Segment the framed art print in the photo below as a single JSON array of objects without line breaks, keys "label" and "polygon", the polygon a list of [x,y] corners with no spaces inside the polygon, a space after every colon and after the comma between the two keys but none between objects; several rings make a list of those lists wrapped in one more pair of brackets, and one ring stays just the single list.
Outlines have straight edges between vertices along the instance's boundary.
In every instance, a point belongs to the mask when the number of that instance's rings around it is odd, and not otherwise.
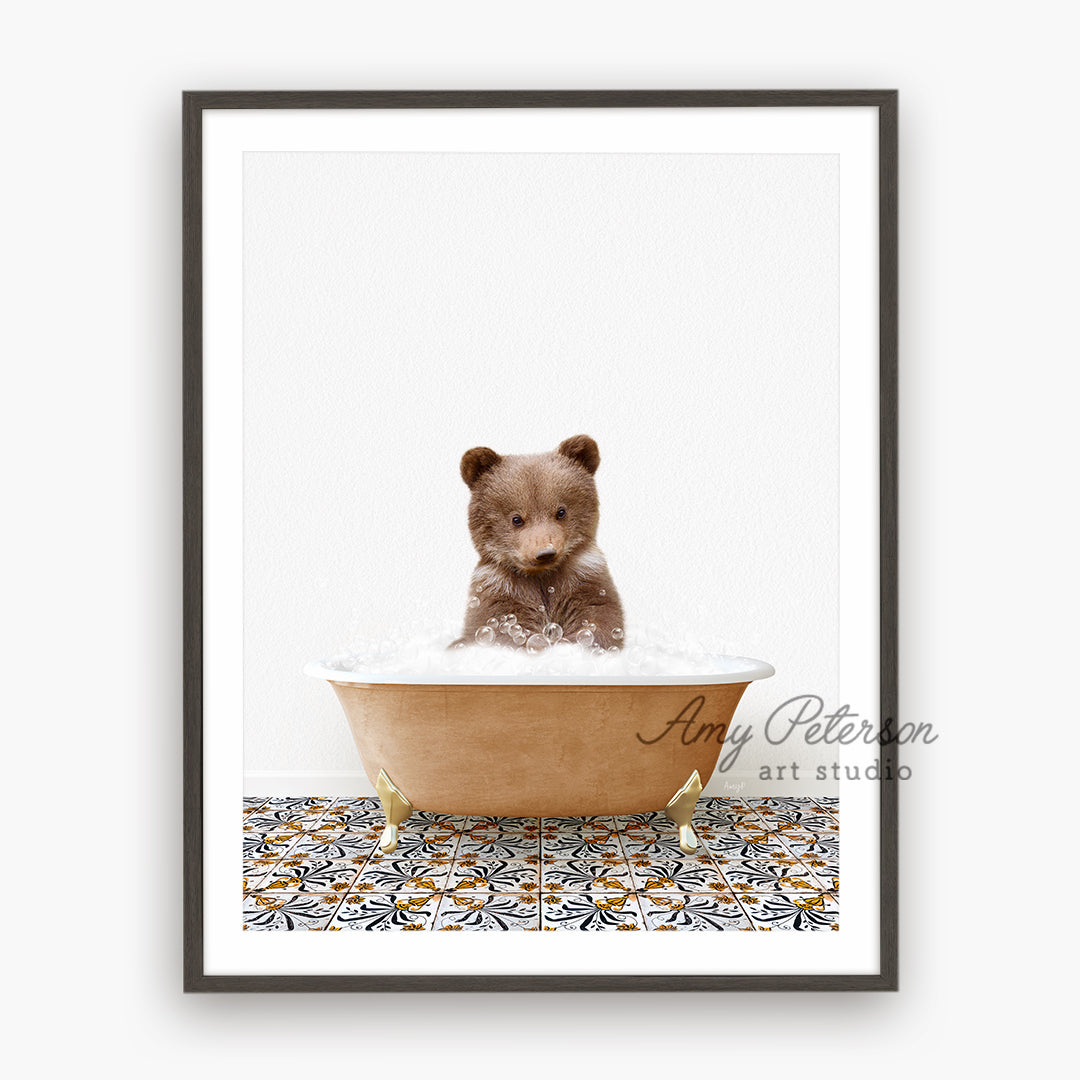
[{"label": "framed art print", "polygon": [[897,97],[894,91],[192,92],[184,94],[185,989],[199,991],[896,989],[897,983],[897,805],[906,728],[897,717]]}]

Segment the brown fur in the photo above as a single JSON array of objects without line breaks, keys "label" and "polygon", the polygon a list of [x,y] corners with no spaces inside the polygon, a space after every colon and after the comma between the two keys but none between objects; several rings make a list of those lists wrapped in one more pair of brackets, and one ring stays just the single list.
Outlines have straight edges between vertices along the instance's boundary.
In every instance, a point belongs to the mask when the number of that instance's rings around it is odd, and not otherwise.
[{"label": "brown fur", "polygon": [[[467,607],[462,642],[473,643],[476,631],[491,619],[512,613],[528,635],[539,633],[552,621],[562,626],[566,638],[571,640],[589,623],[595,623],[594,643],[604,648],[623,645],[611,632],[624,626],[621,604],[600,549],[595,544],[599,504],[593,476],[601,461],[596,442],[587,435],[579,435],[563,441],[553,453],[503,456],[484,446],[468,450],[461,460],[461,474],[471,492],[468,515],[470,532],[480,558],[471,580],[470,597],[479,596],[479,605]],[[498,644],[513,645],[509,636],[496,632]]]}]

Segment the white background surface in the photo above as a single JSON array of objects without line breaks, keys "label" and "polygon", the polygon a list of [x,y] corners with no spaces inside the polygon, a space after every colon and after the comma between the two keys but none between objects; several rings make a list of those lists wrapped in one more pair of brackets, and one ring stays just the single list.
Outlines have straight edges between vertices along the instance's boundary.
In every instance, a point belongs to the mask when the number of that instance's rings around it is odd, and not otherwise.
[{"label": "white background surface", "polygon": [[[601,544],[620,592],[632,641],[643,625],[697,635],[718,651],[764,658],[778,673],[748,692],[737,719],[756,733],[734,770],[716,776],[708,790],[837,792],[835,781],[812,783],[818,765],[835,761],[834,746],[771,746],[762,734],[767,716],[795,695],[811,693],[838,707],[838,551],[840,158],[838,154],[593,153],[265,153],[244,157],[244,765],[250,794],[326,789],[264,774],[358,771],[359,762],[336,699],[325,684],[300,675],[303,661],[347,650],[353,640],[403,640],[408,624],[460,627],[475,554],[465,522],[469,494],[457,470],[462,452],[479,443],[509,454],[548,450],[573,433],[588,432],[600,443]],[[803,785],[757,783],[762,765],[788,764],[795,756],[803,770]],[[851,706],[876,718],[876,699]],[[344,791],[370,791],[362,773]],[[845,173],[854,189],[855,159]],[[863,358],[850,347],[849,367]]]},{"label": "white background surface", "polygon": [[[481,1038],[485,1063],[506,1055],[506,1073],[545,1075],[571,1058],[585,1069],[627,1064],[758,1070],[778,1060],[844,1077],[939,1072],[953,1056],[994,1076],[1045,1071],[1067,1037],[1061,964],[1071,893],[1059,855],[1069,836],[1065,800],[1075,784],[1070,710],[1075,582],[1064,575],[1074,542],[1063,494],[1074,458],[1073,214],[1064,217],[1070,153],[1067,76],[1072,33],[1060,4],[1029,6],[1022,21],[974,4],[910,4],[883,14],[860,4],[778,4],[760,12],[736,6],[554,5],[516,17],[502,5],[415,5],[395,16],[382,6],[332,5],[309,17],[291,5],[189,5],[171,10],[124,4],[19,9],[8,21],[6,148],[17,163],[3,174],[7,224],[4,438],[9,475],[8,586],[9,851],[40,850],[41,876],[19,878],[7,889],[9,983],[18,990],[8,1047],[37,1076],[63,1076],[109,1054],[114,1076],[222,1076],[273,1069],[402,1068],[406,1033],[409,1067],[447,1068],[456,1048]],[[903,715],[938,726],[939,744],[910,757],[916,773],[902,793],[901,993],[892,995],[181,996],[180,992],[179,89],[670,87],[897,87],[901,88],[901,631]],[[1046,870],[1034,886],[1005,887],[999,875],[1017,853]]]}]

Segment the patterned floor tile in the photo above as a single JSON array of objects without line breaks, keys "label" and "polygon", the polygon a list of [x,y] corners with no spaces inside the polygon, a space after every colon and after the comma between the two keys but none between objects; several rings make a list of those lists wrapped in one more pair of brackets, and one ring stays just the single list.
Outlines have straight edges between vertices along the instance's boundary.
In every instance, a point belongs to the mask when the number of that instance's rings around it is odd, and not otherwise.
[{"label": "patterned floor tile", "polygon": [[541,830],[546,833],[559,831],[586,832],[595,834],[612,833],[617,830],[617,819],[609,816],[593,816],[589,817],[546,817],[541,819]]},{"label": "patterned floor tile", "polygon": [[332,805],[334,801],[331,797],[313,796],[303,796],[299,797],[268,797],[265,803],[267,807],[276,810],[298,810],[307,812],[324,811]]},{"label": "patterned floor tile", "polygon": [[429,893],[442,891],[446,886],[452,863],[449,859],[439,861],[383,857],[378,859],[369,859],[352,883],[350,891],[415,893],[424,892]]},{"label": "patterned floor tile", "polygon": [[540,854],[540,833],[483,832],[475,832],[469,831],[460,838],[456,854],[460,857],[468,857],[516,860]]},{"label": "patterned floor tile", "polygon": [[811,834],[795,832],[785,832],[776,835],[782,844],[795,856],[801,860],[810,857],[821,858],[835,863],[839,858],[839,840],[837,834]]},{"label": "patterned floor tile", "polygon": [[243,889],[245,893],[256,890],[261,882],[276,864],[278,860],[274,858],[266,858],[262,859],[243,859]]},{"label": "patterned floor tile", "polygon": [[314,838],[333,839],[345,833],[353,833],[381,832],[383,825],[382,821],[375,823],[357,823],[350,825],[340,820],[329,817],[323,817],[319,821],[306,824],[304,831],[307,838]]},{"label": "patterned floor tile", "polygon": [[243,908],[243,929],[255,931],[272,930],[324,930],[343,898],[336,894],[286,894],[257,892],[245,896]]},{"label": "patterned floor tile", "polygon": [[536,892],[540,889],[540,872],[539,861],[480,858],[476,856],[463,856],[454,861],[446,887],[447,891],[460,891],[479,892],[484,890],[501,893]]},{"label": "patterned floor tile", "polygon": [[[694,833],[698,840],[699,847],[702,847],[704,841],[717,838],[720,834],[728,830],[726,826],[717,826],[708,822],[693,824]],[[674,835],[677,840],[677,830]]]},{"label": "patterned floor tile", "polygon": [[615,849],[620,848],[619,841],[620,833],[613,823],[609,825],[595,823],[576,829],[567,827],[557,828],[545,828],[541,830],[542,849],[546,841],[549,847],[560,839],[572,837],[596,845],[607,845]]},{"label": "patterned floor tile", "polygon": [[[399,831],[396,848],[387,857],[424,859],[439,858],[450,858],[454,856],[459,842],[458,836],[445,830],[429,830],[415,832]],[[381,835],[381,829],[376,835],[376,847]]]},{"label": "patterned floor tile", "polygon": [[381,802],[376,796],[354,796],[352,797],[337,797],[332,800],[331,809],[343,811],[355,811],[370,810],[381,811]]},{"label": "patterned floor tile", "polygon": [[540,924],[543,929],[596,931],[617,930],[640,930],[646,928],[638,899],[632,894],[615,894],[559,892],[543,894],[540,905]]},{"label": "patterned floor tile", "polygon": [[703,838],[704,845],[711,855],[736,859],[766,859],[786,856],[792,853],[781,841],[777,833],[741,833],[733,831],[719,830],[712,835]]},{"label": "patterned floor tile", "polygon": [[777,893],[770,895],[741,895],[739,901],[758,930],[795,930],[800,931],[839,930],[839,908],[836,899],[828,894],[807,895]]},{"label": "patterned floor tile", "polygon": [[243,825],[244,831],[256,831],[265,833],[307,831],[316,827],[323,818],[323,813],[288,809],[277,810],[264,807],[244,817]]},{"label": "patterned floor tile", "polygon": [[[428,811],[413,811],[402,826],[418,830],[434,827],[441,827],[451,832],[460,833],[465,832],[469,820],[468,816],[436,813]],[[381,809],[378,813],[381,821]]]},{"label": "patterned floor tile", "polygon": [[730,893],[730,888],[715,865],[708,858],[658,859],[640,857],[630,859],[629,866],[634,883],[640,897],[648,892],[679,891],[702,893]]},{"label": "patterned floor tile", "polygon": [[776,821],[752,815],[736,815],[728,818],[727,822],[710,822],[709,826],[717,833],[727,832],[745,836],[779,831]]},{"label": "patterned floor tile", "polygon": [[632,836],[644,833],[669,832],[674,830],[678,827],[661,811],[656,811],[629,815],[619,815],[614,818],[617,830],[623,835]]},{"label": "patterned floor tile", "polygon": [[641,895],[640,900],[647,926],[649,930],[722,931],[729,930],[740,931],[753,929],[753,924],[733,896],[722,894],[699,894],[684,892],[657,892]]},{"label": "patterned floor tile", "polygon": [[538,909],[538,896],[534,893],[512,893],[460,891],[443,895],[435,920],[433,928],[440,931],[465,930],[481,931],[488,930],[524,930],[537,928],[539,922]]},{"label": "patterned floor tile", "polygon": [[705,827],[716,829],[729,829],[739,826],[741,831],[748,831],[755,826],[760,832],[765,828],[762,818],[748,810],[712,809],[699,809],[694,812],[693,823],[695,829]]},{"label": "patterned floor tile", "polygon": [[244,798],[244,929],[501,930],[713,930],[832,929],[838,927],[839,856],[838,801],[821,798],[730,799],[713,797],[700,800],[693,819],[699,850],[688,856],[678,846],[677,826],[660,811],[614,817],[570,818],[484,818],[416,811],[402,825],[396,850],[388,855],[378,849],[385,820],[377,798],[255,797]]},{"label": "patterned floor tile", "polygon": [[541,839],[543,855],[559,860],[580,859],[623,859],[624,853],[618,833],[594,833],[589,831],[577,832],[570,830],[561,830],[556,833],[544,833]]},{"label": "patterned floor tile", "polygon": [[705,853],[703,834],[698,833],[699,847],[698,851],[693,853],[684,853],[679,846],[678,831],[664,833],[622,834],[622,844],[627,858],[642,857],[655,860],[679,860]]},{"label": "patterned floor tile", "polygon": [[337,859],[353,858],[371,854],[376,849],[382,830],[366,830],[362,832],[332,832],[327,835],[321,832],[303,834],[288,854],[310,858]]},{"label": "patterned floor tile", "polygon": [[732,797],[705,796],[699,799],[697,810],[704,811],[713,811],[737,813],[743,814],[752,812],[749,803],[742,798]]},{"label": "patterned floor tile", "polygon": [[[409,835],[423,837],[426,843],[434,841],[439,843],[454,842],[466,834],[463,829],[461,824],[452,822],[435,822],[415,821],[411,817],[400,826],[400,836]],[[487,832],[480,835],[493,835]]]},{"label": "patterned floor tile", "polygon": [[599,893],[620,892],[632,892],[635,887],[629,866],[625,861],[586,859],[555,860],[543,866],[541,874],[543,892],[554,891]]},{"label": "patterned floor tile", "polygon": [[344,930],[394,931],[424,930],[429,928],[433,921],[441,899],[437,892],[413,893],[352,892],[346,895],[327,927],[327,931]]},{"label": "patterned floor tile", "polygon": [[770,829],[779,833],[788,832],[803,832],[817,834],[839,833],[839,821],[830,815],[821,812],[815,808],[812,812],[779,812],[767,819]]},{"label": "patterned floor tile", "polygon": [[540,819],[536,817],[508,817],[470,816],[467,820],[465,831],[470,833],[481,830],[485,830],[497,832],[527,832],[534,833],[540,831]]},{"label": "patterned floor tile", "polygon": [[278,862],[259,884],[259,891],[289,893],[345,893],[359,873],[363,860],[327,860],[286,857]]},{"label": "patterned floor tile", "polygon": [[772,860],[731,860],[721,867],[721,872],[735,894],[776,892],[795,893],[817,893],[822,891],[822,885],[803,865],[793,858],[781,858]]},{"label": "patterned floor tile", "polygon": [[810,797],[777,797],[752,797],[745,800],[754,812],[760,812],[772,810],[778,810],[797,811],[807,809],[812,805],[813,801]]},{"label": "patterned floor tile", "polygon": [[799,856],[799,861],[813,874],[839,874],[839,861],[837,856],[827,856],[807,853]]},{"label": "patterned floor tile", "polygon": [[835,895],[840,892],[839,879],[839,863],[817,859],[808,856],[804,862],[809,872],[821,885],[822,889]]},{"label": "patterned floor tile", "polygon": [[323,815],[322,823],[332,825],[342,831],[365,831],[371,829],[382,829],[385,824],[385,815],[380,807],[371,808],[364,805],[355,803],[349,805],[333,806]]},{"label": "patterned floor tile", "polygon": [[242,846],[243,859],[253,859],[278,858],[289,852],[304,834],[300,833],[274,834],[269,835],[258,832],[243,833]]}]

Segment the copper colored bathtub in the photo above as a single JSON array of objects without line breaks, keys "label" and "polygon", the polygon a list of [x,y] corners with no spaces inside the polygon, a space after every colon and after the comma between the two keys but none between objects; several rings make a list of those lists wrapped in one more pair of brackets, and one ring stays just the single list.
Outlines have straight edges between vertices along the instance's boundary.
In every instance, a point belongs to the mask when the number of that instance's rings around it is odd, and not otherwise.
[{"label": "copper colored bathtub", "polygon": [[388,821],[382,850],[396,847],[396,827],[413,809],[472,816],[601,816],[663,810],[684,829],[684,851],[697,847],[688,819],[701,787],[711,777],[738,702],[751,681],[773,675],[772,666],[752,659],[724,657],[716,675],[601,677],[538,675],[524,683],[521,676],[407,676],[378,676],[340,671],[313,661],[304,673],[330,682],[342,705],[366,774],[381,797]]}]

